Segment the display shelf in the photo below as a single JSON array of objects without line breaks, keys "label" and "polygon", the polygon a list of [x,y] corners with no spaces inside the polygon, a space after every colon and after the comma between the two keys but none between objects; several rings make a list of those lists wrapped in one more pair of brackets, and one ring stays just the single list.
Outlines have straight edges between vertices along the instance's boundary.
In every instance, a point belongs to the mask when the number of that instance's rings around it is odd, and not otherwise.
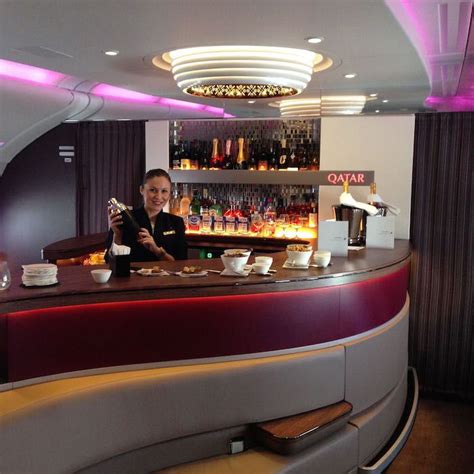
[{"label": "display shelf", "polygon": [[316,186],[327,185],[333,185],[340,186],[346,178],[351,186],[367,186],[374,181],[374,171],[353,171],[349,170],[321,171],[259,171],[237,170],[169,170],[170,176],[173,182],[178,183],[234,184],[253,184],[312,185]]}]

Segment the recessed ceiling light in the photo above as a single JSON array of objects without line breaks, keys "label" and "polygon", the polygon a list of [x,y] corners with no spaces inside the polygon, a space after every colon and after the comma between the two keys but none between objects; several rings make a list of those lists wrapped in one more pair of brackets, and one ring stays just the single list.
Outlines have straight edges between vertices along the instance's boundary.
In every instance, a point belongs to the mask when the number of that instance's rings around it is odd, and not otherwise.
[{"label": "recessed ceiling light", "polygon": [[387,103],[390,101],[387,99],[382,100],[383,103]]},{"label": "recessed ceiling light", "polygon": [[249,104],[253,104],[257,101],[253,100],[249,100],[248,102]]},{"label": "recessed ceiling light", "polygon": [[307,42],[313,44],[317,44],[321,43],[324,39],[323,37],[309,37],[311,38],[307,38]]},{"label": "recessed ceiling light", "polygon": [[351,79],[356,77],[358,75],[355,73],[348,73],[350,74],[345,74],[344,77],[348,79]]},{"label": "recessed ceiling light", "polygon": [[118,50],[106,50],[108,51],[103,51],[105,55],[112,56],[116,56],[120,53],[119,52]]},{"label": "recessed ceiling light", "polygon": [[370,94],[370,97],[377,97],[378,94],[377,93],[374,93]]},{"label": "recessed ceiling light", "polygon": [[379,113],[381,111],[377,109],[376,111],[375,109],[375,113]]}]

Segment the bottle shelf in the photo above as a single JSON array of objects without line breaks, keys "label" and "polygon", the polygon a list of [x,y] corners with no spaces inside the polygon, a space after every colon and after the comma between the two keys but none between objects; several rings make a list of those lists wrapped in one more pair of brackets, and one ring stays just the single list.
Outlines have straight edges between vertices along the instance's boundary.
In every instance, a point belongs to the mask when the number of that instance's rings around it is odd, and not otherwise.
[{"label": "bottle shelf", "polygon": [[374,181],[374,171],[303,171],[260,171],[238,170],[169,170],[170,177],[174,183],[239,184],[266,184],[311,185],[315,186],[326,185],[335,185],[340,186],[344,180],[348,180],[351,186],[367,186]]}]

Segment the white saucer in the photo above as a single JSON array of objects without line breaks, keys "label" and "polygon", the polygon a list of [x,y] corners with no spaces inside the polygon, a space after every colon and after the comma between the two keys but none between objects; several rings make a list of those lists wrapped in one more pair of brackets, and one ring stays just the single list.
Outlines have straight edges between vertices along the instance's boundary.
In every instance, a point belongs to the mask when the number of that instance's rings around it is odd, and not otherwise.
[{"label": "white saucer", "polygon": [[176,272],[176,275],[185,278],[204,277],[208,275],[208,272],[206,271],[202,271],[198,273],[185,273],[181,271],[182,272]]},{"label": "white saucer", "polygon": [[221,276],[240,277],[246,277],[249,275],[250,271],[251,270],[246,270],[245,267],[243,272],[236,272],[226,269],[223,270],[220,274]]},{"label": "white saucer", "polygon": [[301,265],[298,265],[290,263],[287,259],[283,264],[283,268],[288,269],[308,269],[309,267],[309,263]]},{"label": "white saucer", "polygon": [[139,275],[148,277],[163,276],[167,276],[168,274],[166,271],[162,270],[159,272],[151,272],[151,269],[147,269],[143,268],[138,270],[135,272]]}]

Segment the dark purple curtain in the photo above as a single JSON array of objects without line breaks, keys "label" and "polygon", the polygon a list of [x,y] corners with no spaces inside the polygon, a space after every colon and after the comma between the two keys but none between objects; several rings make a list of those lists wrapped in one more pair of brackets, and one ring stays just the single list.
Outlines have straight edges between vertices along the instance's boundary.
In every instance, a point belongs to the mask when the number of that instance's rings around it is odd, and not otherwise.
[{"label": "dark purple curtain", "polygon": [[145,171],[145,123],[141,121],[118,121],[114,122],[82,122],[78,124],[76,154],[77,197],[76,202],[77,236],[107,231],[107,202],[110,197],[116,197],[118,200],[134,207],[141,206],[142,200],[138,190]]},{"label": "dark purple curtain", "polygon": [[473,294],[474,244],[474,198],[472,189],[474,152],[474,113],[452,113],[420,114],[416,115],[412,197],[411,240],[413,247],[412,272],[410,289],[411,301],[411,315],[410,352],[411,362],[417,369],[424,392],[469,400],[474,400],[474,302]]}]

